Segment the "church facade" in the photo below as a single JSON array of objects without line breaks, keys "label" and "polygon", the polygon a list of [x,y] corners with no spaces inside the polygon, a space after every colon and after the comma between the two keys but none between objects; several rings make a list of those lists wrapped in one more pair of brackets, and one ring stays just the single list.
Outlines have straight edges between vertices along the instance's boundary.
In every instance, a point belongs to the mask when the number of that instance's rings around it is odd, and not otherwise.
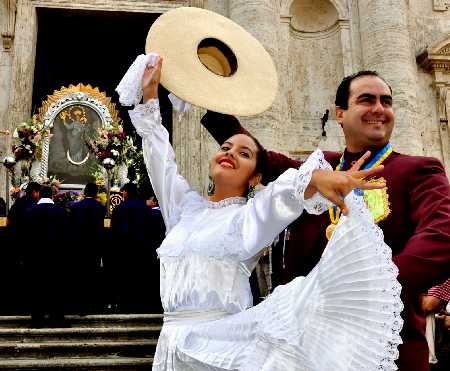
[{"label": "church facade", "polygon": [[[334,117],[334,96],[338,84],[343,77],[361,69],[376,70],[391,84],[394,94],[394,107],[397,119],[392,142],[395,149],[404,153],[437,157],[442,161],[450,175],[450,146],[449,127],[450,103],[450,0],[442,0],[168,0],[5,0],[0,3],[0,157],[10,154],[11,138],[6,132],[12,132],[16,124],[30,118],[39,99],[46,99],[36,94],[38,87],[51,86],[51,81],[46,81],[47,72],[36,73],[40,55],[46,52],[45,48],[58,48],[62,45],[53,45],[46,36],[47,43],[38,42],[39,34],[50,27],[48,14],[64,15],[76,14],[80,31],[83,27],[83,18],[98,14],[103,19],[112,17],[107,14],[126,15],[127,19],[149,17],[148,29],[156,16],[176,7],[191,6],[205,8],[221,14],[240,24],[261,42],[275,60],[279,78],[279,91],[272,107],[259,116],[239,119],[267,148],[281,151],[291,156],[304,157],[318,147],[327,150],[343,150],[344,144],[342,132]],[[180,169],[194,187],[204,190],[207,182],[208,160],[217,146],[199,122],[204,110],[195,107],[180,120],[174,117],[172,131],[173,143]],[[92,37],[83,36],[82,45],[101,45],[104,40],[96,38],[94,31]],[[134,37],[123,30],[123,40],[116,40],[115,52],[120,54],[122,45]],[[0,173],[0,196],[5,197],[5,168]],[[61,25],[52,30],[55,34],[65,34]],[[114,62],[109,61],[107,68],[114,71]],[[90,55],[91,62],[102,56]],[[125,71],[115,71],[120,78]],[[141,41],[143,51],[145,42],[144,36]],[[58,64],[65,65],[63,57]],[[89,79],[87,72],[81,78]],[[52,86],[56,91],[61,86]]]}]

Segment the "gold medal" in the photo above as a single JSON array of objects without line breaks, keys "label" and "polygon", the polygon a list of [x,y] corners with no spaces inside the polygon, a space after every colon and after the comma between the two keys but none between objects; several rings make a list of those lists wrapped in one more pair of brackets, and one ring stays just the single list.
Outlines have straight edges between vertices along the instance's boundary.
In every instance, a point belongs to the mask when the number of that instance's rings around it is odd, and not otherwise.
[{"label": "gold medal", "polygon": [[326,228],[326,237],[329,241],[330,240],[333,233],[336,228],[337,225],[332,223]]}]

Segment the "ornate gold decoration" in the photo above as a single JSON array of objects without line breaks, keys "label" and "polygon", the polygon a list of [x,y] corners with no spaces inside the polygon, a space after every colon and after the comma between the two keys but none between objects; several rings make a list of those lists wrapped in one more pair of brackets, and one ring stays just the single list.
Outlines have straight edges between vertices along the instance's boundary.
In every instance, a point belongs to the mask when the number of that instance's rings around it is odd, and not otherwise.
[{"label": "ornate gold decoration", "polygon": [[[391,212],[389,199],[388,190],[387,186],[381,189],[364,190],[364,200],[375,221],[373,222],[378,223],[387,218]],[[339,220],[339,216],[331,222],[326,229],[325,233],[328,240],[330,240],[333,233],[337,226]],[[384,183],[386,184],[386,180],[382,177],[380,178],[376,178],[369,180],[369,182]]]},{"label": "ornate gold decoration", "polygon": [[86,85],[80,83],[76,85],[69,85],[69,87],[63,87],[59,90],[55,90],[52,95],[48,95],[46,99],[42,104],[38,111],[38,117],[39,121],[43,121],[43,117],[48,110],[51,105],[61,99],[70,94],[79,92],[88,94],[101,103],[105,105],[108,109],[111,116],[113,122],[117,121],[119,112],[116,110],[115,103],[111,103],[111,98],[106,96],[105,92],[101,92],[97,87],[93,88],[90,84]]},{"label": "ornate gold decoration", "polygon": [[[381,221],[386,219],[391,212],[389,199],[388,190],[387,186],[381,189],[364,190],[364,200],[369,210],[374,218],[374,223],[378,223]],[[368,182],[382,182],[386,183],[386,181],[383,177],[376,179],[372,179]]]},{"label": "ornate gold decoration", "polygon": [[120,192],[112,192],[110,198],[110,212],[112,213],[113,210],[123,202],[123,198]]}]

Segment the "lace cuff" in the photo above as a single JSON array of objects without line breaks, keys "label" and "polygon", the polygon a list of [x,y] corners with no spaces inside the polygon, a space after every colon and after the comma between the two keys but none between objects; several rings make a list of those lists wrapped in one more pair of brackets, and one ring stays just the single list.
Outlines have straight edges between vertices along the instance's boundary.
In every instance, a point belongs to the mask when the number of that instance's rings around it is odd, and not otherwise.
[{"label": "lace cuff", "polygon": [[304,200],[304,207],[309,214],[320,214],[327,210],[332,204],[317,191],[312,197],[307,200],[304,199],[304,193],[311,180],[312,172],[317,169],[328,170],[333,170],[325,159],[321,150],[317,148],[300,167],[298,173],[295,186],[295,197]]},{"label": "lace cuff", "polygon": [[142,137],[150,135],[155,127],[161,123],[161,119],[159,105],[159,100],[155,98],[149,100],[144,104],[137,105],[134,109],[129,111],[130,118],[138,134]]}]

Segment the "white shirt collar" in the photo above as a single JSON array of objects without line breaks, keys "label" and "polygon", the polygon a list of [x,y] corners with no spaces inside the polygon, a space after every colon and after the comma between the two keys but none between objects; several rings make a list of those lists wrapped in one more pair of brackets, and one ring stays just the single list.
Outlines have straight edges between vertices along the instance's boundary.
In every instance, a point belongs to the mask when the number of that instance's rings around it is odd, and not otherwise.
[{"label": "white shirt collar", "polygon": [[41,198],[38,202],[38,204],[54,204],[53,200],[49,198]]}]

